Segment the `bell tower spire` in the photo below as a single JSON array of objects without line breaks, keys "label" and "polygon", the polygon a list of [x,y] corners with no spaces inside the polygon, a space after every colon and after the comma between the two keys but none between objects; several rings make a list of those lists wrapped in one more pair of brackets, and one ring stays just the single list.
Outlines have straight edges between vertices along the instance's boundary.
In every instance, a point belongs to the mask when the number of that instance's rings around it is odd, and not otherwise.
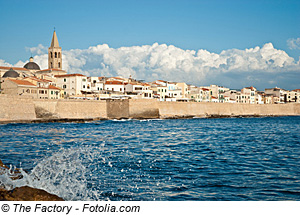
[{"label": "bell tower spire", "polygon": [[56,33],[55,28],[54,29],[53,35],[50,47],[48,49],[48,69],[62,69],[62,50],[60,46],[59,45]]}]

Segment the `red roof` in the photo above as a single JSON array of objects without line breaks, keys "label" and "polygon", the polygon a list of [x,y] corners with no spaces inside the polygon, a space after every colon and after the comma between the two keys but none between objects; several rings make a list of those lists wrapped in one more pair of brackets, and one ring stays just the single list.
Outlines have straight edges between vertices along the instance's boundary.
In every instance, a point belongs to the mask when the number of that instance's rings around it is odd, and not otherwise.
[{"label": "red roof", "polygon": [[126,80],[124,78],[116,77],[111,77],[111,79]]},{"label": "red roof", "polygon": [[6,67],[0,66],[0,69],[6,70],[10,70],[12,68],[14,70],[19,70],[26,71],[30,71],[28,69],[19,67]]},{"label": "red roof", "polygon": [[44,79],[40,79],[35,77],[26,77],[23,79],[30,79],[34,80],[38,82],[52,82],[52,81]]},{"label": "red roof", "polygon": [[33,86],[37,86],[32,83],[28,81],[20,80],[12,79],[8,79],[11,81],[19,85],[24,85]]},{"label": "red roof", "polygon": [[56,75],[54,76],[58,78],[63,77],[67,77],[80,76],[87,77],[85,75],[79,74],[68,74],[64,75]]},{"label": "red roof", "polygon": [[210,90],[206,88],[202,88],[203,91],[208,91]]},{"label": "red roof", "polygon": [[49,85],[49,89],[61,90],[61,89],[52,85]]},{"label": "red roof", "polygon": [[124,85],[122,82],[118,81],[108,81],[104,84],[109,85]]}]

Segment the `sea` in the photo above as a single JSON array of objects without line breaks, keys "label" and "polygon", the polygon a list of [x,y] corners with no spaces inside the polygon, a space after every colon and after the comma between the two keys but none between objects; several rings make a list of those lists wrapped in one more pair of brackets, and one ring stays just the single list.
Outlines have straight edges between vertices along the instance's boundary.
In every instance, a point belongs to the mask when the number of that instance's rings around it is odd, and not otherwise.
[{"label": "sea", "polygon": [[[300,117],[296,116],[286,117],[239,118],[207,118],[150,120],[107,120],[82,123],[44,123],[28,124],[16,123],[0,125],[0,158],[5,165],[9,166],[10,170],[1,169],[0,185],[9,189],[26,185],[42,189],[68,200],[78,200],[147,201],[265,201],[300,200]],[[22,178],[13,181],[10,177],[15,168],[20,168]]]}]

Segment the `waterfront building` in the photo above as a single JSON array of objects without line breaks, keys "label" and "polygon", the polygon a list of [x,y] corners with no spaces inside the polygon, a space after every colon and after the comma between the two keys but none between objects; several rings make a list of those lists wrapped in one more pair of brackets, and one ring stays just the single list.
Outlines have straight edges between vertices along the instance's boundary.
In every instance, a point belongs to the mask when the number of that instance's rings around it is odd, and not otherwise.
[{"label": "waterfront building", "polygon": [[146,83],[135,82],[131,81],[130,83],[126,84],[125,85],[125,93],[128,95],[133,95],[137,98],[145,98],[149,99],[153,97],[153,90],[150,89],[150,85]]},{"label": "waterfront building", "polygon": [[[161,84],[156,84],[156,91],[158,96],[158,100],[161,101],[166,101],[166,98],[168,94],[167,93],[167,86],[159,85]],[[155,88],[155,86],[153,90],[154,92]]]},{"label": "waterfront building", "polygon": [[223,96],[224,100],[224,102],[232,103],[236,103],[236,97],[238,92],[235,90],[230,90],[226,91],[220,94]]},{"label": "waterfront building", "polygon": [[[205,87],[205,88],[210,89],[211,93],[211,96],[216,98],[219,100],[217,101],[222,103],[224,102],[224,98],[222,94],[227,91],[231,89],[222,86],[214,85],[210,85],[209,87]],[[215,99],[214,100],[215,102]]]},{"label": "waterfront building", "polygon": [[175,82],[167,82],[167,94],[166,101],[175,101],[181,98],[182,98],[182,89],[178,87],[177,83]]},{"label": "waterfront building", "polygon": [[286,98],[287,96],[287,101],[285,102],[289,103],[293,102],[294,103],[300,103],[300,92],[297,92],[297,90],[292,90],[294,91],[288,91],[287,94]]},{"label": "waterfront building", "polygon": [[253,104],[257,103],[256,102],[256,90],[257,92],[256,87],[255,89],[252,85],[251,87],[246,87],[241,90],[241,93],[245,98],[246,103]]},{"label": "waterfront building", "polygon": [[200,88],[195,86],[190,85],[188,86],[189,90],[188,88],[188,93],[187,98],[191,101],[195,102],[199,102],[201,101],[200,98]]},{"label": "waterfront building", "polygon": [[125,92],[125,83],[121,81],[106,81],[104,87],[105,91],[107,91],[109,93],[120,94]]},{"label": "waterfront building", "polygon": [[276,87],[275,88],[271,88],[265,89],[265,94],[268,96],[273,96],[273,103],[283,103],[287,102],[287,91],[283,89]]},{"label": "waterfront building", "polygon": [[181,91],[182,98],[188,98],[189,91],[188,89],[188,85],[186,83],[182,82],[178,83],[176,83],[177,88],[182,90]]},{"label": "waterfront building", "polygon": [[1,85],[2,89],[2,91],[4,94],[13,95],[19,95],[28,96],[32,98],[37,98],[37,86],[32,83],[28,81],[15,79],[10,78],[6,78]]},{"label": "waterfront building", "polygon": [[166,99],[168,95],[167,90],[167,81],[159,80],[155,81],[150,83],[150,88],[153,92],[153,98],[156,99],[160,101],[166,101]]},{"label": "waterfront building", "polygon": [[82,96],[82,92],[85,92],[87,88],[87,78],[85,75],[79,74],[66,74],[64,75],[55,75],[56,81],[56,86],[64,90],[64,98],[75,98],[79,96]]},{"label": "waterfront building", "polygon": [[61,89],[49,84],[49,82],[47,81],[39,80],[35,80],[30,78],[22,80],[7,78],[2,84],[3,93],[5,94],[12,95],[18,95],[27,96],[31,98],[37,99],[60,99],[61,97]]},{"label": "waterfront building", "polygon": [[105,81],[101,79],[103,78],[101,77],[88,77],[87,80],[87,91],[91,91],[90,92],[95,94],[100,93],[103,91],[104,91],[104,85]]}]

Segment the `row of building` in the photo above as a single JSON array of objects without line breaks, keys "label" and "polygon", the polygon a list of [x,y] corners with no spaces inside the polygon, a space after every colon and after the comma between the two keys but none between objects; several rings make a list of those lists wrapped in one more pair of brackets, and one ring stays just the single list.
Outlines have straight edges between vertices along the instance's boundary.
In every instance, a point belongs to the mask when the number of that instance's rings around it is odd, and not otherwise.
[{"label": "row of building", "polygon": [[61,48],[59,45],[56,33],[54,30],[51,44],[48,50],[48,69],[41,70],[38,64],[35,63],[31,56],[29,62],[25,64],[23,68],[15,67],[0,67],[0,85],[1,93],[4,94],[28,96],[37,99],[95,99],[93,100],[106,99],[135,98],[144,99],[156,99],[160,101],[203,102],[233,103],[256,104],[267,104],[295,102],[300,103],[300,89],[289,91],[279,88],[265,89],[265,91],[259,91],[254,87],[246,87],[240,90],[233,90],[225,87],[214,85],[198,87],[193,85],[189,85],[183,82],[175,82],[160,80],[149,82],[140,81],[131,77],[127,78],[121,77],[90,77],[80,74],[69,74],[64,70],[62,70],[62,59]]}]

